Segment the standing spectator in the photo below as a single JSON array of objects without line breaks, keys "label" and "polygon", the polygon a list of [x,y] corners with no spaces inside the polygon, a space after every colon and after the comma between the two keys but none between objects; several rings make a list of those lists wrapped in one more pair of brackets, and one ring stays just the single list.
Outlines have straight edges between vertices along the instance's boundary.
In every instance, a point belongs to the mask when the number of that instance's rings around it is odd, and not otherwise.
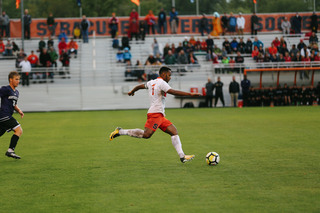
[{"label": "standing spectator", "polygon": [[[137,35],[139,27],[139,15],[137,11],[133,8],[130,14],[129,19],[129,23],[128,38],[131,39],[132,37],[131,33],[132,34],[133,32],[136,36]],[[140,24],[141,26],[141,23]],[[137,40],[137,37],[136,38]]]},{"label": "standing spectator", "polygon": [[167,29],[166,14],[163,8],[162,7],[158,15],[158,21],[159,33],[161,34],[165,34],[167,33]]},{"label": "standing spectator", "polygon": [[8,15],[7,15],[5,11],[3,11],[2,14],[2,21],[1,30],[0,28],[1,32],[0,37],[2,37],[6,36],[7,38],[10,37],[10,19]]},{"label": "standing spectator", "polygon": [[232,81],[229,86],[229,91],[231,99],[231,106],[233,107],[237,107],[238,100],[238,96],[240,91],[240,87],[238,82],[235,80],[235,76],[233,76],[232,79]]},{"label": "standing spectator", "polygon": [[300,34],[301,32],[301,23],[302,19],[298,12],[296,14],[292,19],[292,26],[295,34]]},{"label": "standing spectator", "polygon": [[74,54],[75,58],[77,58],[77,54],[78,46],[77,42],[72,39],[74,38],[71,38],[71,40],[67,45],[68,53],[69,57],[71,54]]},{"label": "standing spectator", "polygon": [[245,21],[244,17],[243,17],[241,12],[240,11],[239,16],[237,19],[237,23],[238,33],[239,35],[243,35],[243,31],[245,27]]},{"label": "standing spectator", "polygon": [[241,82],[242,93],[243,101],[243,106],[248,106],[248,100],[249,90],[251,86],[251,84],[250,80],[248,80],[246,75],[244,75],[244,79]]},{"label": "standing spectator", "polygon": [[83,15],[82,18],[82,20],[80,24],[81,28],[81,33],[83,38],[83,42],[86,43],[88,43],[89,30],[90,26],[90,22],[87,20],[86,15]]},{"label": "standing spectator", "polygon": [[205,86],[206,90],[206,97],[205,97],[206,99],[205,100],[206,106],[211,108],[212,106],[212,100],[214,96],[213,97],[214,85],[212,82],[210,78],[208,78],[208,81]]},{"label": "standing spectator", "polygon": [[287,16],[286,18],[285,16],[284,19],[281,24],[281,29],[282,27],[283,34],[290,34],[291,24],[288,20]]},{"label": "standing spectator", "polygon": [[259,19],[257,15],[255,14],[257,13],[253,13],[253,15],[251,17],[251,35],[254,36],[252,35],[257,35],[257,31],[259,27]]},{"label": "standing spectator", "polygon": [[214,16],[212,20],[213,27],[213,31],[211,33],[212,36],[218,36],[222,33],[222,29],[220,21],[220,15],[216,12],[214,12]]},{"label": "standing spectator", "polygon": [[25,9],[23,18],[24,26],[24,35],[26,39],[30,39],[30,27],[32,20],[31,15],[29,13],[28,9]]},{"label": "standing spectator", "polygon": [[232,11],[230,14],[228,26],[229,26],[228,30],[232,36],[233,35],[234,35],[236,31],[237,19],[238,18],[234,17]]},{"label": "standing spectator", "polygon": [[223,37],[225,35],[228,30],[228,23],[229,21],[226,13],[225,12],[221,19],[222,33]]},{"label": "standing spectator", "polygon": [[22,80],[22,86],[27,85],[25,86],[29,86],[29,75],[31,71],[31,65],[29,61],[28,60],[27,56],[25,56],[24,61],[21,61],[19,65],[20,68],[21,66]]},{"label": "standing spectator", "polygon": [[201,36],[204,36],[204,31],[208,32],[206,33],[209,34],[208,24],[208,20],[205,15],[206,14],[202,14],[202,18],[200,20],[199,26],[199,30],[201,34]]},{"label": "standing spectator", "polygon": [[117,17],[116,16],[116,12],[115,14],[113,11],[112,16],[109,20],[108,25],[109,23],[109,27],[111,31],[111,37],[114,38],[116,37],[118,31],[118,27],[119,21]]},{"label": "standing spectator", "polygon": [[152,34],[155,34],[155,30],[154,27],[156,19],[154,15],[152,10],[149,10],[149,13],[146,15],[145,20],[147,24],[148,28],[147,32],[149,33],[147,34],[151,34],[150,31],[151,30],[152,30]]},{"label": "standing spectator", "polygon": [[223,83],[221,81],[220,76],[218,76],[217,81],[214,85],[215,91],[215,108],[217,105],[218,99],[220,99],[223,105],[224,108],[225,105],[223,93]]},{"label": "standing spectator", "polygon": [[27,57],[29,58],[27,58],[31,65],[31,67],[36,67],[38,65],[39,61],[38,57],[35,53],[34,55],[34,51],[32,50],[30,55]]},{"label": "standing spectator", "polygon": [[318,17],[314,11],[313,13],[310,18],[311,18],[311,26],[310,24],[311,28],[312,32],[313,32],[317,33],[318,25]]},{"label": "standing spectator", "polygon": [[175,8],[176,7],[172,7],[172,11],[171,9],[169,16],[170,14],[170,18],[169,22],[170,20],[171,33],[173,34],[177,34],[177,30],[179,22],[178,13]]},{"label": "standing spectator", "polygon": [[47,25],[49,32],[49,33],[51,36],[55,36],[55,20],[52,13],[50,13],[47,19]]}]

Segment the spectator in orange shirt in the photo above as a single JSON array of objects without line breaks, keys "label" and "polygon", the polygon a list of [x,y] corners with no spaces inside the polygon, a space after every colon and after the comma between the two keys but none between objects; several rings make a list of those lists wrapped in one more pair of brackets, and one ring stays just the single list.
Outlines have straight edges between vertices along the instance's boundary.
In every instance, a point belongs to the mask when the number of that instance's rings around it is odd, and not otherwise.
[{"label": "spectator in orange shirt", "polygon": [[277,51],[277,46],[276,48],[274,44],[272,41],[270,48],[269,46],[268,51],[270,55],[277,54],[278,50]]},{"label": "spectator in orange shirt", "polygon": [[33,67],[36,67],[38,65],[39,61],[38,57],[35,53],[34,55],[34,51],[32,50],[30,55],[29,55],[27,59],[30,63],[32,68]]},{"label": "spectator in orange shirt", "polygon": [[75,55],[75,58],[77,58],[77,54],[78,46],[77,42],[73,40],[73,39],[72,37],[70,41],[67,45],[68,53],[69,57],[72,53],[73,54]]},{"label": "spectator in orange shirt", "polygon": [[154,27],[156,19],[154,15],[152,10],[149,10],[149,13],[146,15],[145,20],[147,24],[148,28],[148,30],[147,31],[149,35],[150,33],[150,27],[152,30],[152,34],[155,34],[155,30]]}]

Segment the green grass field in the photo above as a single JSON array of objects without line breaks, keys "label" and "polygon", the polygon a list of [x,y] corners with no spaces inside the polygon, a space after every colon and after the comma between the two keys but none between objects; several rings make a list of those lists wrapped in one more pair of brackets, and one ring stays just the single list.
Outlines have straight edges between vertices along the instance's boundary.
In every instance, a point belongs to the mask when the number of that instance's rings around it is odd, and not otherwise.
[{"label": "green grass field", "polygon": [[[6,133],[0,140],[0,212],[212,212],[320,212],[320,145],[319,141],[320,107],[280,107],[278,108],[257,108],[181,109],[171,109],[166,111],[167,116],[178,128],[185,154],[195,154],[196,158],[191,162],[185,164],[181,163],[168,135],[159,130],[148,140],[132,138],[127,136],[120,137],[111,142],[106,139],[116,126],[127,128],[143,128],[146,118],[146,110],[75,112],[27,113],[24,119],[17,118],[24,128],[24,133],[15,152],[23,158],[17,161],[4,156],[12,133]],[[205,155],[210,151],[217,151],[222,158],[218,166],[206,166]]]}]

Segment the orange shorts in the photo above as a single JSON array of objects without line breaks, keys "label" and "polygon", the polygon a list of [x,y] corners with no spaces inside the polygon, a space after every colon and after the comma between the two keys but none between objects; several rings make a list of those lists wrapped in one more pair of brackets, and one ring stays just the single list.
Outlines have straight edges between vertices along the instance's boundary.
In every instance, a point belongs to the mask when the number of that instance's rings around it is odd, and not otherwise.
[{"label": "orange shorts", "polygon": [[167,131],[165,130],[169,127],[168,126],[172,125],[172,124],[169,120],[164,117],[162,113],[148,113],[147,116],[147,120],[145,126],[145,127],[150,129],[154,131],[156,131],[158,127],[159,128],[163,131]]}]

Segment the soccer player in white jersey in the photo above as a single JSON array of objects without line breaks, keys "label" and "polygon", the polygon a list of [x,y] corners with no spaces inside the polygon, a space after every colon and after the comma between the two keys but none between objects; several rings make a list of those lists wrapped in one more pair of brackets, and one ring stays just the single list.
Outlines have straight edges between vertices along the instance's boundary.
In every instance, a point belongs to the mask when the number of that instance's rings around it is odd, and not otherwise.
[{"label": "soccer player in white jersey", "polygon": [[183,151],[180,139],[176,128],[169,120],[165,118],[165,98],[167,93],[178,96],[199,96],[199,93],[190,93],[172,89],[168,83],[171,78],[171,68],[164,66],[159,69],[159,77],[156,79],[148,81],[146,84],[142,84],[138,85],[131,90],[128,94],[130,96],[134,96],[135,92],[141,89],[148,89],[148,91],[150,102],[150,107],[148,111],[146,124],[144,130],[140,129],[124,129],[117,127],[110,135],[109,139],[112,140],[116,137],[123,135],[127,135],[132,137],[143,138],[147,139],[151,137],[158,128],[165,132],[171,136],[172,143],[176,150],[179,156],[182,163],[192,160],[196,156],[192,155],[185,155]]}]

